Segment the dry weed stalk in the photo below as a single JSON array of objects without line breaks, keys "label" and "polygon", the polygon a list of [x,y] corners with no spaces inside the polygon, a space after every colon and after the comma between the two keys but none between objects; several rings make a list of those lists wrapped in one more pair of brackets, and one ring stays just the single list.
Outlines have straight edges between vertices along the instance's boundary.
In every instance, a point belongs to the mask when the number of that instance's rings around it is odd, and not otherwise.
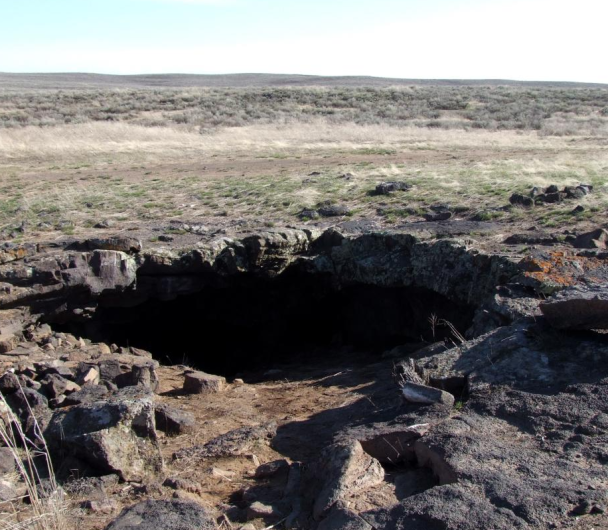
[{"label": "dry weed stalk", "polygon": [[[30,415],[34,420],[34,440],[30,439],[23,430],[20,420],[8,405],[3,395],[0,394],[0,405],[3,417],[0,421],[0,436],[5,446],[10,449],[16,465],[18,475],[25,485],[26,494],[0,504],[0,530],[19,530],[23,529],[48,530],[66,530],[70,527],[67,522],[67,503],[63,489],[57,484],[48,448],[39,424],[20,386],[18,392],[22,393]],[[26,498],[29,504],[25,507],[19,507]]]}]

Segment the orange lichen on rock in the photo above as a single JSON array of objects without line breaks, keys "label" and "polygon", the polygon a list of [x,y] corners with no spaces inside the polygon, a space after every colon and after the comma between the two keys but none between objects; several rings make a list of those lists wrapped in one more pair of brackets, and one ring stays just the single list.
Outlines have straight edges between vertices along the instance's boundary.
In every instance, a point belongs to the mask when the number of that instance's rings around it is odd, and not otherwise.
[{"label": "orange lichen on rock", "polygon": [[589,280],[588,273],[598,269],[608,267],[605,261],[597,258],[579,256],[570,254],[564,251],[553,251],[547,253],[542,256],[528,256],[521,260],[520,265],[524,271],[523,275],[528,278],[532,278],[542,283],[550,283],[566,287],[576,284],[584,276]]}]

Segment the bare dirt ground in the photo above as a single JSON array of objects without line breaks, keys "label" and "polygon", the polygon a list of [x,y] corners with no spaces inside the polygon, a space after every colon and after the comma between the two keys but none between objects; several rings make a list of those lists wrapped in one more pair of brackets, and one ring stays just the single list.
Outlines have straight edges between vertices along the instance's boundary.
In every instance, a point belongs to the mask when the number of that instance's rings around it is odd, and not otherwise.
[{"label": "bare dirt ground", "polygon": [[[395,385],[394,402],[386,400],[386,391],[391,385],[392,362],[388,360],[379,363],[377,356],[372,363],[368,354],[343,351],[315,355],[308,359],[294,360],[267,373],[241,373],[244,382],[231,383],[223,393],[203,395],[186,395],[182,393],[184,367],[160,367],[158,374],[161,383],[159,400],[191,413],[197,419],[194,433],[173,437],[162,436],[160,442],[166,465],[165,476],[188,481],[191,491],[175,490],[154,483],[143,488],[134,485],[117,484],[107,493],[123,507],[143,498],[169,498],[176,494],[184,498],[191,498],[220,514],[225,512],[228,504],[237,504],[246,489],[257,490],[260,499],[274,500],[283,485],[280,479],[254,479],[254,472],[260,464],[281,459],[291,462],[310,462],[343,425],[353,420],[355,411],[372,411],[394,406],[399,398]],[[250,453],[236,457],[210,458],[199,461],[172,459],[175,452],[210,440],[229,431],[245,426],[264,424],[273,421],[278,424],[278,433],[273,442],[273,447],[263,442],[257,443]],[[395,501],[396,493],[389,474],[385,485],[363,499],[356,499],[362,506],[369,508]],[[116,514],[82,513],[78,527],[93,530],[102,529]],[[77,506],[81,500],[90,500],[89,496],[76,494],[71,497],[72,505]],[[236,519],[246,517],[245,511],[239,514],[233,511],[230,515]],[[264,521],[255,519],[254,523],[259,529],[265,525]]]},{"label": "bare dirt ground", "polygon": [[[223,393],[204,395],[184,395],[181,391],[184,367],[161,367],[158,372],[161,383],[159,400],[190,412],[196,418],[196,430],[190,434],[172,437],[161,434],[160,442],[166,465],[164,476],[184,481],[177,490],[154,483],[141,486],[134,484],[117,484],[107,489],[107,496],[117,502],[112,513],[73,512],[70,517],[80,529],[99,530],[115,517],[117,510],[144,499],[182,498],[201,503],[217,517],[226,512],[228,518],[221,519],[220,527],[231,528],[248,520],[258,529],[267,528],[273,520],[280,525],[280,517],[265,519],[248,517],[244,507],[255,499],[270,505],[280,499],[285,486],[285,474],[263,479],[254,478],[256,468],[261,464],[282,459],[292,462],[311,462],[342,427],[357,417],[394,408],[399,402],[397,387],[392,381],[392,363],[390,359],[379,360],[361,352],[335,351],[292,361],[268,372],[242,373],[244,382],[231,383]],[[279,425],[271,446],[266,442],[257,442],[251,451],[239,456],[217,458],[174,460],[175,451],[207,442],[236,428],[264,424],[273,421]],[[400,499],[400,468],[386,468],[385,482],[347,500],[353,510],[364,511],[391,505]],[[575,530],[599,530],[608,528],[608,518],[605,514],[572,518],[566,527]],[[90,495],[81,495],[71,494],[71,506],[78,506],[81,500],[91,500]]]}]

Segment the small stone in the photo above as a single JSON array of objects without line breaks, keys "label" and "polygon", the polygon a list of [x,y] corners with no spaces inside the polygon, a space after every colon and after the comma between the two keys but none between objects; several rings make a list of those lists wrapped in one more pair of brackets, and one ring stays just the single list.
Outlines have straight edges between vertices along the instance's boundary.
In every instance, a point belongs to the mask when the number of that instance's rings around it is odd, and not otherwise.
[{"label": "small stone", "polygon": [[66,400],[66,396],[64,395],[60,395],[55,398],[49,400],[49,406],[53,409],[60,407],[65,401]]},{"label": "small stone", "polygon": [[243,385],[245,384],[243,379],[239,378],[237,378],[233,380],[233,384],[238,385]]},{"label": "small stone", "polygon": [[155,406],[155,414],[156,428],[171,436],[185,434],[195,431],[196,423],[193,415],[187,412],[171,406],[163,404]]},{"label": "small stone", "polygon": [[401,386],[402,393],[406,401],[425,404],[442,403],[452,407],[454,404],[455,400],[453,395],[442,390],[424,385],[410,382],[407,382]]},{"label": "small stone", "polygon": [[604,250],[607,248],[608,240],[608,231],[602,228],[598,228],[598,229],[581,234],[574,240],[573,245],[575,248],[584,249],[599,249]]},{"label": "small stone", "polygon": [[98,343],[100,344],[96,344],[96,346],[100,354],[105,355],[109,355],[113,352],[112,351],[108,345],[104,343]]},{"label": "small stone", "polygon": [[181,490],[200,495],[203,491],[200,485],[195,482],[180,478],[169,477],[163,482],[163,486],[176,490]]},{"label": "small stone", "polygon": [[17,494],[17,490],[14,484],[8,480],[0,479],[0,502],[16,501]]},{"label": "small stone", "polygon": [[248,507],[247,514],[248,519],[252,519],[261,518],[265,519],[270,518],[277,518],[281,517],[281,512],[278,511],[276,507],[269,505],[264,504],[258,501],[254,502]]},{"label": "small stone", "polygon": [[147,388],[154,392],[158,390],[160,383],[156,371],[156,362],[144,362],[142,363],[133,365],[130,373],[123,374],[122,377],[116,379],[115,382],[120,388],[126,385],[129,386],[138,386]]},{"label": "small stone", "polygon": [[116,378],[123,374],[122,370],[120,366],[120,361],[112,359],[100,362],[98,366],[99,368],[101,381],[107,381],[114,382]]},{"label": "small stone", "polygon": [[0,447],[0,474],[10,473],[15,471],[15,458],[13,455],[13,451],[8,447]]},{"label": "small stone", "polygon": [[336,217],[349,215],[351,213],[350,209],[343,205],[324,205],[318,209],[319,216],[328,217]]},{"label": "small stone", "polygon": [[234,477],[235,476],[235,472],[230,471],[221,469],[221,468],[214,467],[212,468],[211,469],[211,474],[214,476],[225,479],[230,480],[230,478]]},{"label": "small stone", "polygon": [[51,327],[47,324],[43,324],[36,326],[31,326],[26,333],[26,338],[30,341],[35,342],[39,344],[46,342],[52,337],[52,331]]},{"label": "small stone", "polygon": [[250,453],[252,454],[246,454],[245,457],[249,459],[258,467],[261,465],[258,457],[257,456],[257,455]]},{"label": "small stone", "polygon": [[223,377],[198,371],[194,372],[186,373],[183,388],[184,392],[191,394],[200,394],[215,393],[223,391],[226,384],[226,379]]},{"label": "small stone", "polygon": [[20,382],[18,377],[12,372],[7,372],[0,377],[0,392],[5,395],[10,394],[16,391],[20,388]]},{"label": "small stone", "polygon": [[313,209],[304,209],[299,213],[298,217],[302,220],[313,220],[317,219],[321,216],[320,215],[318,211]]},{"label": "small stone", "polygon": [[557,203],[561,202],[567,197],[566,193],[562,192],[556,192],[552,193],[545,193],[542,197],[542,201],[546,203]]},{"label": "small stone", "polygon": [[22,387],[26,387],[32,389],[36,391],[40,391],[42,387],[41,383],[37,381],[35,381],[25,376],[20,376],[20,380],[22,385]]},{"label": "small stone", "polygon": [[509,199],[509,202],[514,205],[522,206],[526,207],[530,207],[534,205],[534,200],[531,198],[524,195],[517,193],[513,193]]},{"label": "small stone", "polygon": [[426,221],[431,222],[445,221],[451,218],[453,214],[450,212],[438,212],[440,213],[436,213],[426,214],[423,216]]},{"label": "small stone", "polygon": [[150,359],[154,358],[153,357],[151,353],[145,350],[139,348],[131,347],[129,349],[129,353],[136,356],[143,357]]},{"label": "small stone", "polygon": [[263,464],[258,467],[255,472],[254,478],[259,479],[272,477],[281,472],[289,470],[289,464],[285,459],[280,459]]},{"label": "small stone", "polygon": [[568,198],[575,199],[582,199],[586,194],[583,190],[582,188],[578,187],[569,186],[564,189],[564,191],[567,195]]},{"label": "small stone", "polygon": [[377,185],[374,192],[378,195],[387,195],[396,191],[406,191],[412,188],[412,185],[402,181],[392,181],[388,182],[383,182]]},{"label": "small stone", "polygon": [[109,394],[108,390],[105,386],[88,384],[83,386],[81,390],[73,393],[66,397],[62,404],[66,406],[76,405],[95,402],[103,399]]},{"label": "small stone", "polygon": [[115,225],[114,221],[113,221],[109,219],[106,219],[99,222],[94,225],[94,228],[101,229],[105,229],[113,227]]},{"label": "small stone", "polygon": [[177,499],[182,501],[197,502],[198,500],[197,495],[190,492],[185,491],[181,490],[177,490],[172,494],[172,498]]},{"label": "small stone", "polygon": [[585,210],[584,206],[580,205],[579,205],[569,212],[573,215],[575,215],[584,212]]},{"label": "small stone", "polygon": [[51,398],[57,398],[59,395],[68,394],[81,390],[81,387],[77,384],[57,374],[47,374],[41,381],[43,391]]},{"label": "small stone", "polygon": [[88,510],[93,513],[109,515],[115,514],[119,509],[119,504],[116,500],[112,499],[105,499],[103,500],[90,500],[84,501],[81,505],[81,507]]},{"label": "small stone", "polygon": [[78,373],[76,380],[78,384],[83,385],[88,384],[93,385],[97,385],[100,380],[100,370],[96,367],[92,366],[87,369],[83,371]]},{"label": "small stone", "polygon": [[0,332],[0,353],[5,353],[9,352],[14,349],[18,345],[19,341],[19,336],[12,334],[5,334]]}]

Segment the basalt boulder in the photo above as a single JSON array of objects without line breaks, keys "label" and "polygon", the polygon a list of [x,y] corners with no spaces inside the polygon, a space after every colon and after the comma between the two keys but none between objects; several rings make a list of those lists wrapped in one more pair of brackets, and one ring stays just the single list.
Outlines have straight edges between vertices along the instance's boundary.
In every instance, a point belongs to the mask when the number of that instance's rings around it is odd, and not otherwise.
[{"label": "basalt boulder", "polygon": [[55,412],[45,432],[45,436],[53,457],[60,461],[68,455],[82,460],[102,474],[117,473],[123,480],[139,482],[156,477],[163,470],[163,462],[158,445],[155,423],[155,411],[152,396],[146,391],[133,387],[127,392],[122,391],[107,400],[78,405]]},{"label": "basalt boulder", "polygon": [[561,291],[546,301],[540,304],[540,309],[552,326],[559,329],[568,330],[579,330],[608,329],[608,288],[601,286],[574,287]]}]

